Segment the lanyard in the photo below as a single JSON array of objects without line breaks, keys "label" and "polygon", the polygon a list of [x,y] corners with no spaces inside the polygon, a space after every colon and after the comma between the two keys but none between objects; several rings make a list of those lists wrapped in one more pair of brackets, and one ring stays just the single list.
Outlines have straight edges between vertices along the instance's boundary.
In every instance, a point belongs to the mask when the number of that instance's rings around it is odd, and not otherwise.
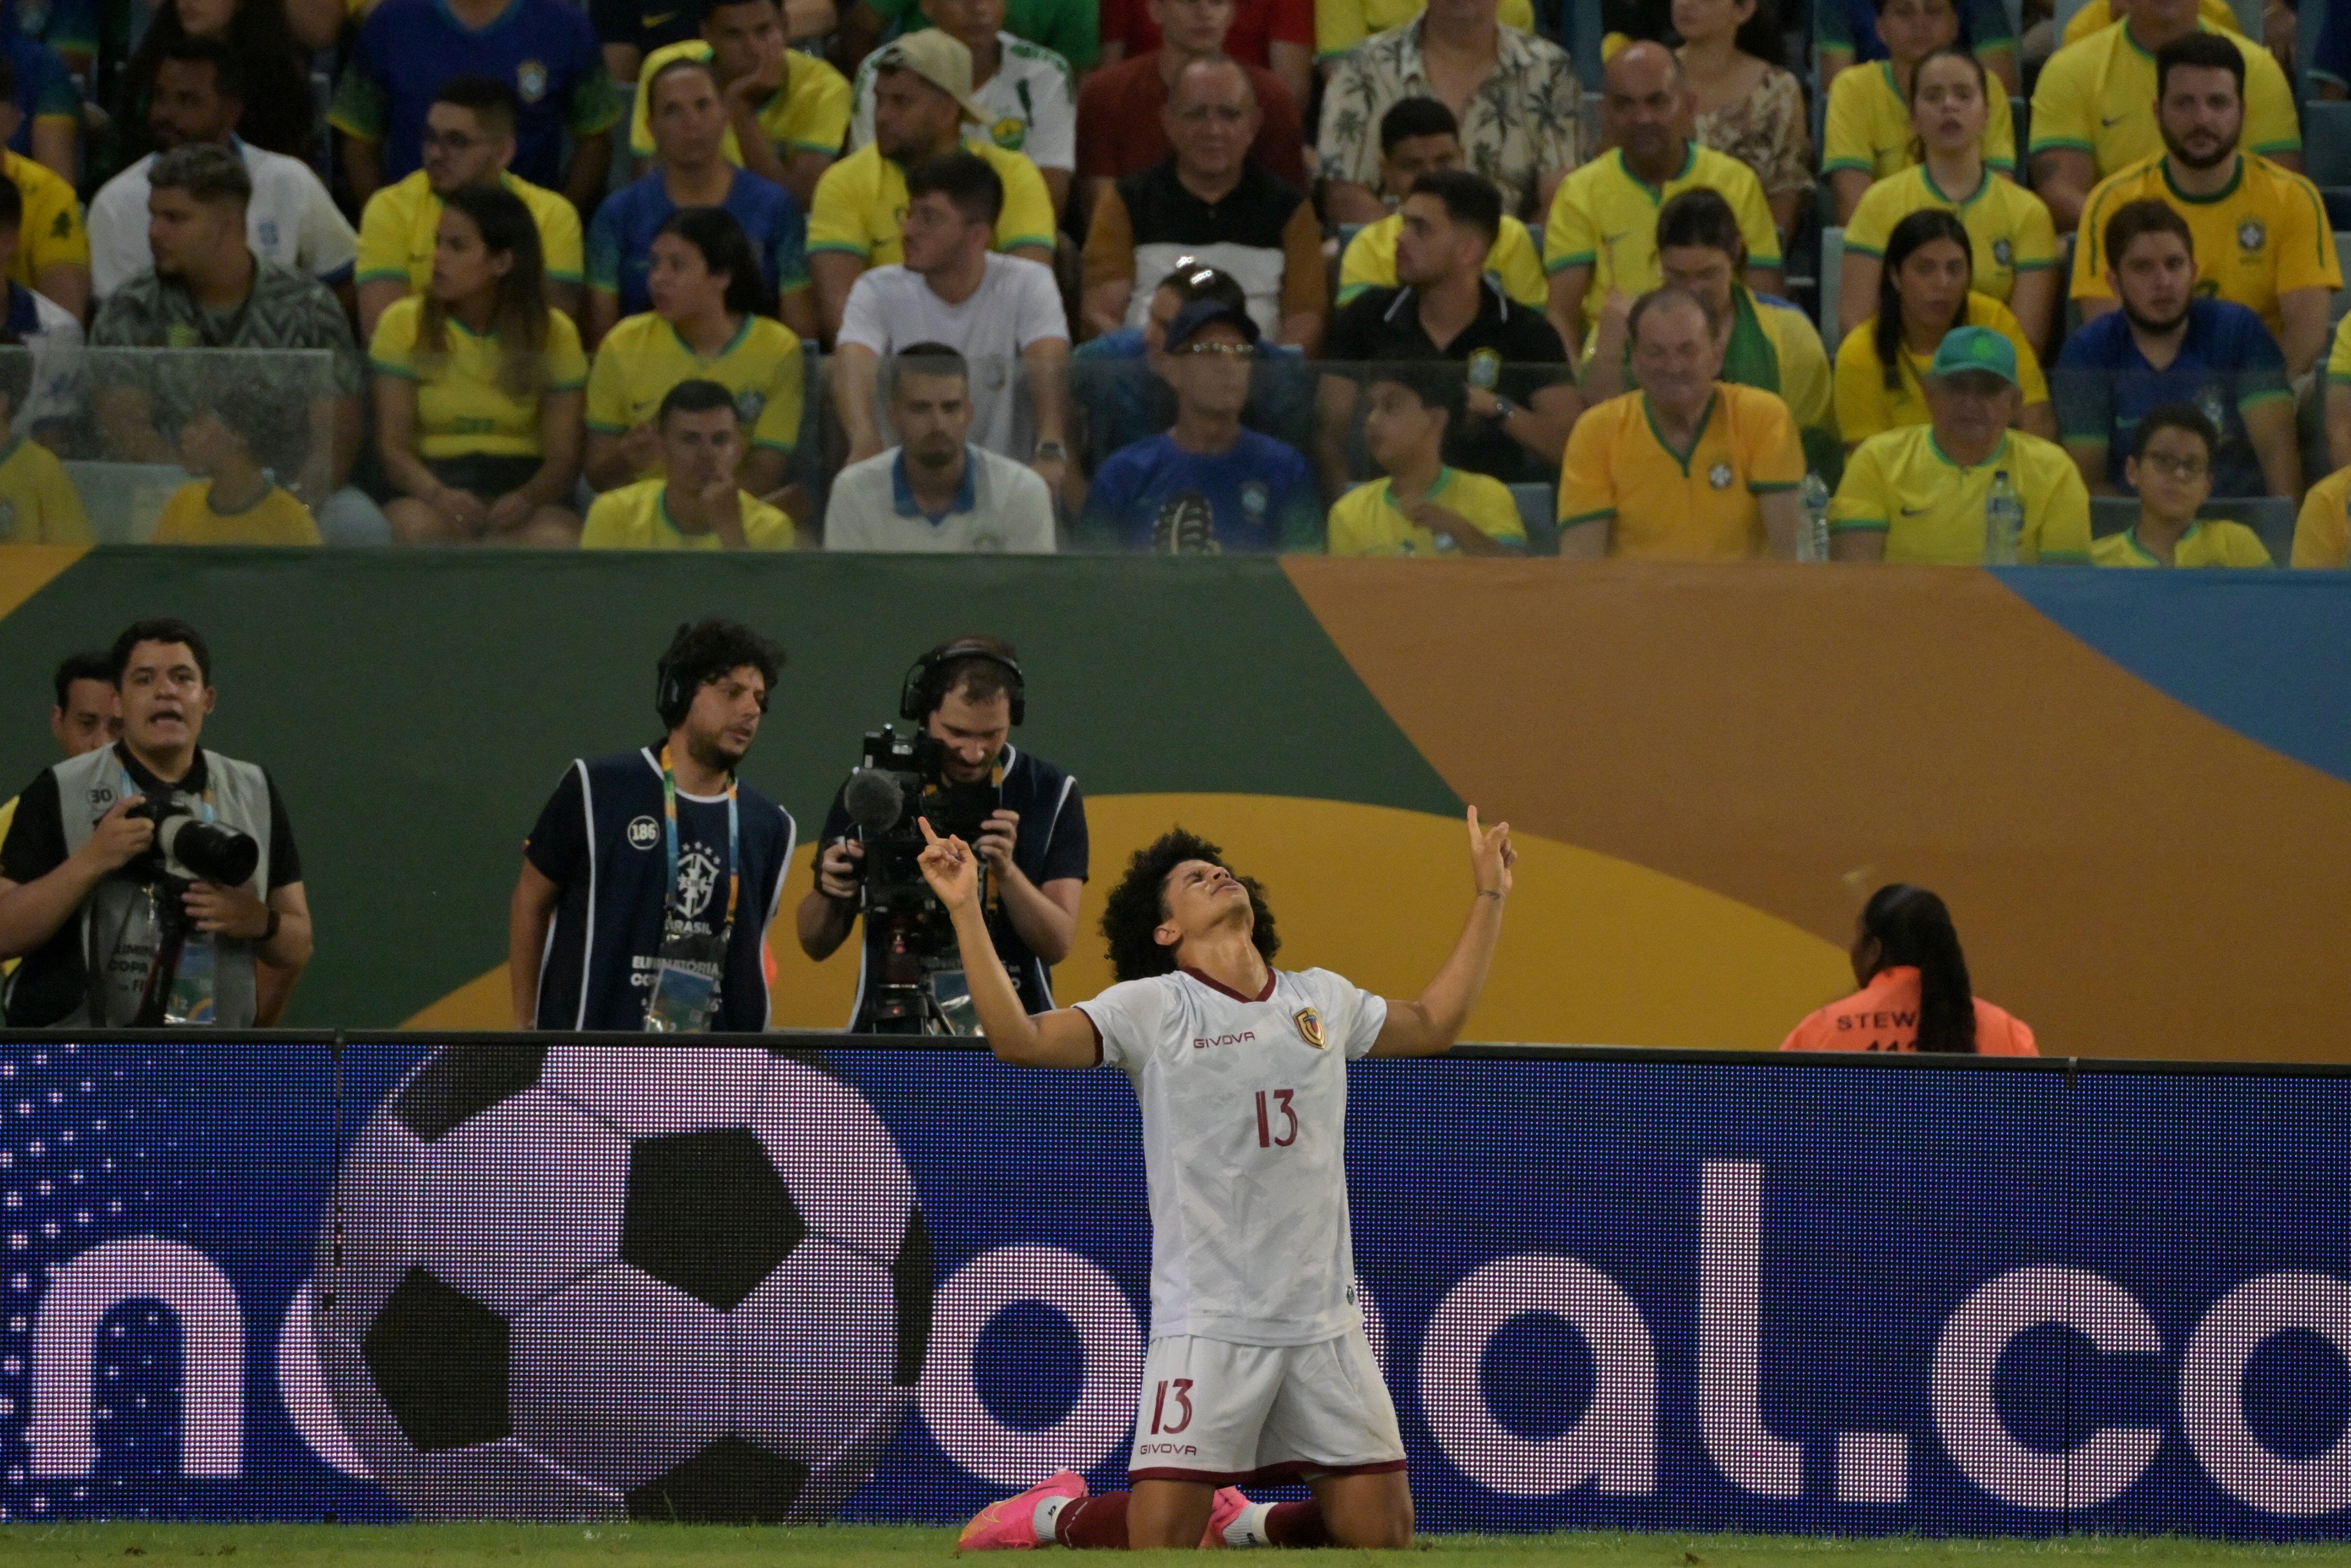
[{"label": "lanyard", "polygon": [[[666,881],[664,902],[666,908],[676,896],[680,856],[676,794],[669,747],[665,743],[660,756],[664,797]],[[730,936],[739,893],[739,817],[737,782],[730,772],[726,794],[728,835],[728,897],[721,941]]]}]

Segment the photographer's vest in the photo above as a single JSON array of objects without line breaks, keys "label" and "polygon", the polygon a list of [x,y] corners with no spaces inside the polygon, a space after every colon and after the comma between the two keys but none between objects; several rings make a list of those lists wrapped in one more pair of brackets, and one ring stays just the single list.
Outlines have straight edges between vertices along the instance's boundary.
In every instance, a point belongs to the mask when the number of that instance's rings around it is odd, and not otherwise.
[{"label": "photographer's vest", "polygon": [[[57,1027],[93,1022],[92,998],[103,998],[101,1027],[129,1027],[136,1017],[146,978],[146,954],[115,951],[125,929],[141,930],[150,892],[145,883],[120,871],[102,880],[80,908],[79,918],[88,981],[84,999]],[[265,902],[271,850],[269,786],[261,768],[207,751],[204,755],[207,785],[200,798],[212,807],[214,821],[254,837],[261,851],[249,889]],[[127,776],[114,747],[105,747],[55,765],[65,849],[70,856],[92,837],[95,825],[124,795]],[[215,937],[214,1010],[218,1028],[250,1028],[256,1015],[255,942]]]}]

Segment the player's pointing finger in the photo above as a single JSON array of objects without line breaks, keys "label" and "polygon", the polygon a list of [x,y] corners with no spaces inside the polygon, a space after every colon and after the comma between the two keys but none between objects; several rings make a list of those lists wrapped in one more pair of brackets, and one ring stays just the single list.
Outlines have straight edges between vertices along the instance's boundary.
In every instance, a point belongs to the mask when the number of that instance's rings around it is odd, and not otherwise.
[{"label": "player's pointing finger", "polygon": [[934,847],[942,845],[943,841],[935,833],[929,823],[926,817],[918,816],[918,823],[928,843]]}]

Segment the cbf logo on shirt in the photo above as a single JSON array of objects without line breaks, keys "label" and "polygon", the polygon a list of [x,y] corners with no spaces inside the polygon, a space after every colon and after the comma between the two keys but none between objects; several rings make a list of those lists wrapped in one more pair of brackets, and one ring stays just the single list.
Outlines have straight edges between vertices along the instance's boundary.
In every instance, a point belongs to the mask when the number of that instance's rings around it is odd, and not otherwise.
[{"label": "cbf logo on shirt", "polygon": [[516,82],[518,94],[525,104],[535,104],[544,97],[548,89],[549,78],[549,68],[543,62],[534,58],[522,61],[517,68]]},{"label": "cbf logo on shirt", "polygon": [[1713,489],[1722,491],[1729,488],[1733,479],[1732,468],[1726,463],[1717,463],[1710,467],[1708,476],[1708,483]]},{"label": "cbf logo on shirt", "polygon": [[2237,238],[2241,251],[2249,254],[2258,252],[2264,246],[2266,236],[2265,227],[2258,219],[2249,219],[2240,225],[2237,233]]},{"label": "cbf logo on shirt", "polygon": [[688,920],[698,919],[710,906],[721,870],[719,858],[714,851],[698,841],[684,846],[680,856],[677,891],[678,912]]},{"label": "cbf logo on shirt", "polygon": [[756,425],[764,410],[767,400],[765,394],[756,390],[747,390],[737,395],[736,405],[738,419],[747,430]]}]

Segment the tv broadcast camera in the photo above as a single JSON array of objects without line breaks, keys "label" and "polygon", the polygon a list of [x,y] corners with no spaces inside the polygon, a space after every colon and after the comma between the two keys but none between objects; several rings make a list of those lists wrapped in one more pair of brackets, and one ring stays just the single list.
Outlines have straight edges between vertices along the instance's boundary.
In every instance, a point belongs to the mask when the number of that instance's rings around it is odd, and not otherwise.
[{"label": "tv broadcast camera", "polygon": [[[976,846],[981,829],[1001,804],[1000,774],[968,784],[951,783],[945,776],[946,747],[928,732],[887,727],[864,736],[862,763],[850,777],[844,791],[844,809],[859,827],[864,846],[861,906],[869,932],[869,949],[881,953],[878,973],[869,974],[864,1022],[918,1020],[925,1033],[978,1033],[950,917],[925,881],[917,862],[926,844],[919,821],[926,819],[939,837],[957,836]],[[983,904],[995,895],[985,860],[977,866]]]}]

